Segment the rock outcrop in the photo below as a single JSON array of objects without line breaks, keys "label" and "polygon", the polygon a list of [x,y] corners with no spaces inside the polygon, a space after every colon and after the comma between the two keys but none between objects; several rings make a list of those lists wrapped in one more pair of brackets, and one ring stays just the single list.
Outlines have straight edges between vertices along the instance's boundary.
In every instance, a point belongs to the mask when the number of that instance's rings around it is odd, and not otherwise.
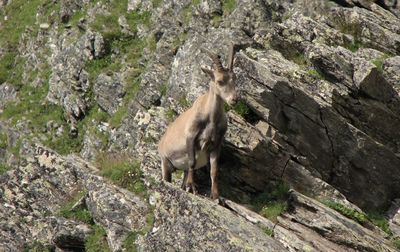
[{"label": "rock outcrop", "polygon": [[[271,1],[252,0],[234,1],[205,0],[197,1],[90,1],[75,0],[71,1],[38,1],[22,3],[18,1],[0,1],[0,72],[0,97],[0,251],[39,249],[83,251],[93,245],[94,236],[105,251],[128,251],[134,246],[140,251],[393,251],[399,250],[400,230],[400,108],[400,7],[397,1],[321,0]],[[208,88],[209,78],[201,71],[200,66],[211,66],[212,61],[199,50],[204,47],[217,52],[225,63],[229,43],[234,43],[237,51],[234,66],[241,100],[236,107],[226,108],[229,124],[222,150],[219,177],[222,199],[219,205],[208,198],[210,185],[207,168],[196,171],[195,179],[200,195],[194,195],[179,189],[181,175],[175,173],[172,184],[161,182],[157,144],[168,124]],[[284,206],[273,218],[266,214],[277,200]],[[34,11],[33,15],[19,20],[17,9]],[[287,185],[291,190],[277,193],[279,184]],[[380,220],[376,222],[370,213],[379,213]],[[132,159],[141,165],[132,165]]]}]

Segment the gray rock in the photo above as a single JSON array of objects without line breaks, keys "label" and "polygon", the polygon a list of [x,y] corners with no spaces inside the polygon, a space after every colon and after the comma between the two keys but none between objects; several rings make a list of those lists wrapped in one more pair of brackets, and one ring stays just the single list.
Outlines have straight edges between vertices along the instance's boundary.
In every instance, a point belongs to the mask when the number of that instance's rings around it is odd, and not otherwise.
[{"label": "gray rock", "polygon": [[188,194],[183,191],[166,184],[157,188],[155,192],[156,203],[155,218],[155,223],[152,231],[139,239],[138,244],[140,251],[161,251],[159,250],[173,251],[177,250],[182,251],[284,251],[284,247],[278,242],[271,237],[267,235],[258,227],[248,222],[243,218],[237,216],[228,210],[208,200]]},{"label": "gray rock", "polygon": [[96,97],[97,102],[101,108],[111,115],[112,115],[117,111],[121,104],[123,98],[125,94],[124,86],[122,82],[121,76],[117,74],[113,76],[109,76],[105,74],[100,74],[97,78],[94,84],[93,90]]},{"label": "gray rock", "polygon": [[[62,41],[53,47],[52,66],[52,73],[49,82],[49,92],[46,98],[51,102],[61,105],[72,124],[75,125],[77,120],[83,117],[88,107],[86,96],[89,89],[89,84],[88,73],[84,70],[85,62],[94,58],[99,57],[104,54],[104,42],[101,34],[92,31],[88,31],[78,39],[79,33],[75,30],[71,30],[69,35],[66,31],[58,41]],[[71,37],[74,37],[78,40],[75,42],[71,42]]]},{"label": "gray rock", "polygon": [[400,68],[400,56],[395,56],[384,60],[383,65],[383,74],[385,78],[393,87],[397,92],[399,97],[400,95],[400,74],[399,76]]},{"label": "gray rock", "polygon": [[4,83],[0,85],[0,111],[2,111],[7,103],[13,101],[15,101],[17,98],[17,91],[16,91],[14,86],[7,83]]}]

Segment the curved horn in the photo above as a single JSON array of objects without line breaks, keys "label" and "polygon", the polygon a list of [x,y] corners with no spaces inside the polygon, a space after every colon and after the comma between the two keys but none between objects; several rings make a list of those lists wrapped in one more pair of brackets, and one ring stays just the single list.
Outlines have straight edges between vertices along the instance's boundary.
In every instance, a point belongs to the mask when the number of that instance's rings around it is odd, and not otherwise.
[{"label": "curved horn", "polygon": [[231,43],[229,47],[228,58],[228,68],[231,72],[233,69],[234,53],[235,53],[234,48],[234,44]]},{"label": "curved horn", "polygon": [[202,47],[201,50],[202,52],[207,54],[212,60],[216,68],[216,70],[223,71],[224,69],[220,59],[220,56]]}]

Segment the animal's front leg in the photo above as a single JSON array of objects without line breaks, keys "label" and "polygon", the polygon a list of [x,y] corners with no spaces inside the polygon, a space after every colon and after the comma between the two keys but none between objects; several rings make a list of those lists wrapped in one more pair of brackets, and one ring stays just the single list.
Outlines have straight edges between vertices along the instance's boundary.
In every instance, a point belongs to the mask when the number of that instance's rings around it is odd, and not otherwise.
[{"label": "animal's front leg", "polygon": [[195,195],[197,192],[194,182],[194,169],[196,165],[195,154],[195,148],[194,144],[195,140],[195,137],[191,137],[187,139],[186,144],[188,156],[188,160],[189,168],[186,180],[186,190],[188,191],[192,191]]},{"label": "animal's front leg", "polygon": [[218,180],[218,163],[219,151],[217,150],[210,152],[210,166],[211,186],[211,198],[214,200],[219,199]]}]

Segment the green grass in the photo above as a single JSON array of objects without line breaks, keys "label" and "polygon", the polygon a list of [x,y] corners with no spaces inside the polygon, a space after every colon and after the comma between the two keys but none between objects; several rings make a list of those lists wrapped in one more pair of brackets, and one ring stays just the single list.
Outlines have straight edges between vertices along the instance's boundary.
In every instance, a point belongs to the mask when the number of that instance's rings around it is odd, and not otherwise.
[{"label": "green grass", "polygon": [[236,7],[236,0],[222,0],[222,6],[223,14],[224,16],[228,16],[229,14],[233,12],[233,11]]},{"label": "green grass", "polygon": [[242,100],[240,100],[233,106],[233,110],[241,116],[243,117],[249,114],[250,110],[250,109],[246,103]]},{"label": "green grass", "polygon": [[389,227],[389,225],[388,221],[385,217],[384,214],[376,212],[368,212],[367,215],[367,219],[373,223],[373,224],[381,229],[386,233],[389,235],[392,235],[392,233]]},{"label": "green grass", "polygon": [[93,228],[93,232],[88,238],[85,243],[85,251],[88,252],[111,252],[111,250],[108,245],[106,238],[106,232],[101,226],[97,225],[93,225],[92,228]]},{"label": "green grass", "polygon": [[117,185],[127,189],[139,195],[144,195],[146,192],[146,188],[142,180],[142,172],[140,168],[140,163],[130,160],[127,155],[117,154],[104,154],[98,156],[97,160],[97,164],[100,170],[101,175],[108,178],[112,181]]},{"label": "green grass", "polygon": [[182,96],[178,98],[178,103],[183,109],[187,109],[190,108],[191,104],[187,99],[185,96]]},{"label": "green grass", "polygon": [[152,0],[153,8],[155,8],[160,7],[163,2],[163,0]]},{"label": "green grass", "polygon": [[139,234],[139,233],[135,231],[130,231],[132,232],[129,232],[128,236],[125,240],[123,244],[123,248],[128,252],[134,252],[138,251],[136,244],[136,240]]},{"label": "green grass", "polygon": [[252,200],[251,204],[253,205],[255,211],[267,218],[273,221],[276,221],[277,217],[283,213],[287,210],[287,200],[289,196],[289,189],[288,185],[281,181],[278,181],[275,185],[268,188],[266,192],[260,194]]},{"label": "green grass", "polygon": [[73,209],[73,206],[83,197],[88,193],[84,190],[76,192],[64,205],[63,205],[59,211],[59,215],[65,218],[72,219],[84,222],[85,223],[90,225],[94,224],[93,218],[87,208],[79,207]]},{"label": "green grass", "polygon": [[368,217],[363,213],[351,208],[349,208],[339,203],[338,203],[331,201],[324,201],[323,203],[329,207],[335,210],[340,213],[346,217],[351,219],[363,225],[364,223],[365,225],[368,221]]},{"label": "green grass", "polygon": [[324,79],[324,77],[320,72],[315,69],[311,69],[307,71],[307,74],[314,77],[314,78],[318,79],[322,80],[320,79]]},{"label": "green grass", "polygon": [[397,238],[393,240],[393,242],[394,246],[398,249],[400,249],[400,238]]},{"label": "green grass", "polygon": [[344,23],[344,22],[339,24],[339,27],[338,27],[341,32],[345,34],[349,34],[353,36],[353,40],[350,42],[343,45],[345,47],[351,51],[354,52],[358,51],[359,49],[363,47],[362,40],[361,41],[362,33],[361,28],[359,24],[355,23]]},{"label": "green grass", "polygon": [[9,169],[10,171],[10,167],[5,164],[1,162],[0,163],[0,175],[8,171]]},{"label": "green grass", "polygon": [[165,114],[169,122],[171,122],[177,117],[177,113],[172,109],[170,108],[166,110]]},{"label": "green grass", "polygon": [[392,56],[385,54],[383,56],[375,59],[371,61],[377,68],[378,71],[383,72],[383,64],[385,60],[386,59]]},{"label": "green grass", "polygon": [[183,20],[183,22],[186,26],[189,25],[192,19],[192,14],[193,8],[200,4],[200,1],[198,0],[192,0],[191,2],[182,9],[180,14]]},{"label": "green grass", "polygon": [[265,234],[271,237],[274,237],[274,230],[269,228],[264,228],[263,230]]},{"label": "green grass", "polygon": [[7,148],[8,144],[8,142],[7,135],[4,133],[0,133],[0,149],[4,149]]},{"label": "green grass", "polygon": [[221,15],[214,14],[216,15],[213,15],[211,22],[211,23],[215,28],[219,27],[219,26],[221,23],[223,19]]}]

